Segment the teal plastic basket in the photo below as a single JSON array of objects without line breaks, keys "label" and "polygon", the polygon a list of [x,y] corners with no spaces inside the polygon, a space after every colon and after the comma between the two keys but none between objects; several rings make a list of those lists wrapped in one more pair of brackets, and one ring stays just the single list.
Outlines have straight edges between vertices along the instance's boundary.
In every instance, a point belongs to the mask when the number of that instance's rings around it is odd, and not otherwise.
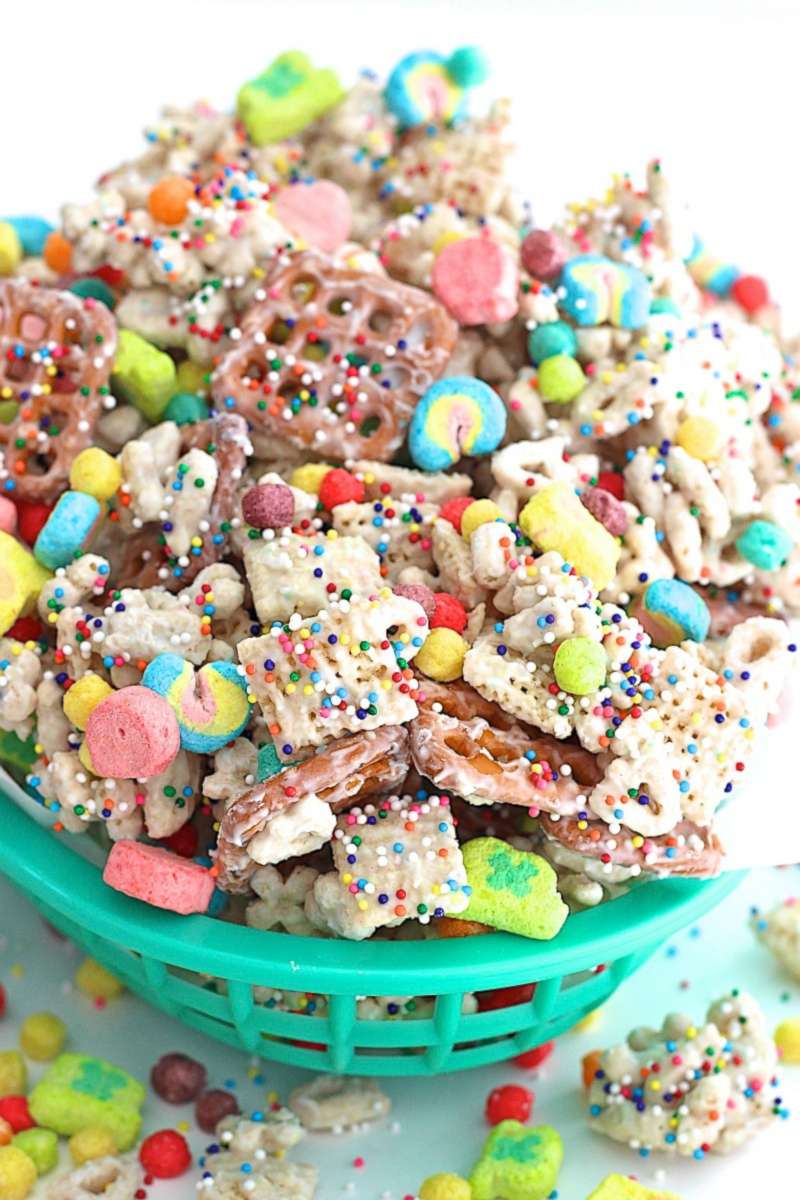
[{"label": "teal plastic basket", "polygon": [[[100,868],[71,849],[68,835],[57,836],[37,823],[0,788],[0,867],[52,924],[152,1004],[202,1032],[258,1056],[318,1071],[379,1076],[417,1076],[471,1068],[516,1056],[567,1030],[600,1004],[667,939],[717,904],[739,884],[744,874],[729,874],[710,881],[673,879],[641,885],[618,899],[571,917],[554,941],[539,944],[507,933],[447,940],[346,942],[259,931],[203,916],[182,917],[155,909],[112,890],[103,883]],[[432,998],[432,1015],[414,1019],[364,1020],[357,1015],[357,998],[401,995]],[[287,1012],[258,1003],[253,992],[260,987],[306,992],[327,998],[324,1016]],[[531,1000],[491,1011],[462,1014],[463,995],[536,982]]]}]

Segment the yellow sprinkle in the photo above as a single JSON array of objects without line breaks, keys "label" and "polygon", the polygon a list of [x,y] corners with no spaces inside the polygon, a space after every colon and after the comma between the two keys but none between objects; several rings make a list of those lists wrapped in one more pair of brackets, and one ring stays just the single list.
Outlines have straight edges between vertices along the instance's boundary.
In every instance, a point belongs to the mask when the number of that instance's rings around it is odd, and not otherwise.
[{"label": "yellow sprinkle", "polygon": [[687,1028],[686,1033],[688,1039],[694,1038],[697,1034],[697,1029],[692,1025]]},{"label": "yellow sprinkle", "polygon": [[190,1125],[188,1121],[182,1120],[177,1123],[176,1128],[181,1132],[186,1132],[190,1129]]},{"label": "yellow sprinkle", "polygon": [[342,881],[344,884],[348,884],[352,882],[352,876],[349,872],[342,875]]},{"label": "yellow sprinkle", "polygon": [[11,975],[16,978],[22,978],[24,974],[24,968],[22,964],[17,963],[13,964],[10,970]]},{"label": "yellow sprinkle", "polygon": [[296,685],[293,683],[288,683],[285,689],[285,693],[289,695],[293,694],[296,690]]},{"label": "yellow sprinkle", "polygon": [[367,901],[362,899],[358,901],[357,906],[362,911],[366,911],[368,905]]},{"label": "yellow sprinkle", "polygon": [[313,694],[314,689],[312,685],[305,685],[303,690],[305,695],[309,695]]}]

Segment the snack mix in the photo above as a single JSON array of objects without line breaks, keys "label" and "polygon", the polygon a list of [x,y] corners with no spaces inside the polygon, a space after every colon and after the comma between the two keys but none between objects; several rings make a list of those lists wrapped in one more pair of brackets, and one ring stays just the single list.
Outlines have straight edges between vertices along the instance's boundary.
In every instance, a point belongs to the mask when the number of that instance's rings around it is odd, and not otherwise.
[{"label": "snack mix", "polygon": [[[107,848],[106,884],[152,905],[315,938],[432,937],[501,930],[539,939],[555,937],[571,913],[667,875],[713,877],[725,864],[714,816],[740,783],[768,719],[778,714],[795,646],[787,622],[800,608],[800,374],[763,281],[715,259],[697,238],[659,160],[648,163],[643,183],[618,175],[602,198],[572,205],[553,228],[537,228],[508,183],[508,103],[470,116],[470,90],[486,76],[478,50],[404,57],[384,85],[367,73],[350,89],[294,51],[241,88],[233,114],[202,105],[166,109],[139,158],[107,170],[88,204],[64,204],[57,227],[30,216],[0,221],[0,756],[66,835],[89,834]],[[614,1137],[660,1138],[658,1119],[614,1102],[595,1121]],[[359,999],[359,1016],[427,1015],[426,998]],[[263,989],[259,1002],[321,1013],[327,1000]],[[204,1195],[239,1196],[224,1148]],[[303,1195],[313,1187],[302,1175],[266,1185]],[[735,1141],[748,1106],[716,1130]],[[127,1167],[101,1167],[119,1182]]]}]

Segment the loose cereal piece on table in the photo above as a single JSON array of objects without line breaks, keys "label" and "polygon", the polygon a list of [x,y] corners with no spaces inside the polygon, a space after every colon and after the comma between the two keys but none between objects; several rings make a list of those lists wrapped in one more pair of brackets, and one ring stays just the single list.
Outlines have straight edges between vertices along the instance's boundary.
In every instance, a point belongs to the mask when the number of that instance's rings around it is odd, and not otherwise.
[{"label": "loose cereal piece on table", "polygon": [[455,326],[440,305],[427,294],[383,277],[337,267],[314,252],[294,256],[264,281],[270,298],[251,307],[242,323],[242,337],[217,368],[212,389],[219,403],[244,415],[252,425],[254,437],[275,440],[317,457],[389,459],[400,447],[417,400],[444,369],[455,339]]},{"label": "loose cereal piece on table", "polygon": [[[317,1168],[306,1164],[296,1164],[274,1158],[254,1156],[253,1160],[243,1162],[241,1156],[226,1152],[214,1153],[209,1152],[202,1162],[203,1171],[198,1186],[200,1196],[205,1200],[315,1200],[319,1173]],[[247,1166],[249,1170],[243,1171],[243,1166]]]},{"label": "loose cereal piece on table", "polygon": [[413,677],[408,664],[424,641],[429,624],[420,605],[383,589],[375,598],[339,599],[310,619],[294,613],[285,625],[273,625],[268,633],[242,642],[236,647],[251,690],[259,704],[281,755],[287,758],[345,733],[373,730],[387,724],[400,724],[416,715]]},{"label": "loose cereal piece on table", "polygon": [[564,1154],[562,1139],[555,1129],[549,1126],[528,1127],[514,1120],[505,1120],[496,1125],[486,1140],[481,1157],[470,1175],[473,1200],[546,1200],[555,1187]]},{"label": "loose cereal piece on table", "polygon": [[[668,1015],[660,1030],[633,1029],[626,1042],[603,1053],[588,1095],[590,1127],[610,1138],[647,1151],[657,1150],[700,1159],[707,1153],[724,1153],[736,1148],[776,1118],[779,1112],[767,1085],[776,1086],[777,1053],[760,1008],[749,995],[735,991],[710,1005],[704,1025],[696,1026],[683,1014]],[[630,1079],[638,1081],[631,1091]]]},{"label": "loose cereal piece on table", "polygon": [[200,864],[158,847],[130,840],[120,840],[114,844],[105,865],[102,878],[108,886],[129,896],[154,906],[185,915],[206,912],[214,892],[215,880],[208,870]]},{"label": "loose cereal piece on table", "polygon": [[37,1180],[37,1171],[34,1161],[21,1149],[14,1145],[0,1145],[0,1194],[7,1200],[26,1200]]},{"label": "loose cereal piece on table", "polygon": [[58,1138],[54,1131],[36,1127],[21,1131],[14,1136],[12,1144],[28,1156],[33,1162],[39,1177],[53,1170],[57,1164],[59,1157]]},{"label": "loose cereal piece on table", "polygon": [[766,914],[754,913],[752,920],[752,925],[760,941],[764,943],[785,970],[796,979],[800,980],[800,902],[791,897]]},{"label": "loose cereal piece on table", "polygon": [[591,1193],[587,1200],[680,1200],[674,1193],[654,1190],[633,1179],[617,1174],[608,1175]]},{"label": "loose cereal piece on table", "polygon": [[104,1126],[113,1134],[119,1150],[127,1150],[135,1143],[141,1124],[140,1110],[145,1098],[145,1090],[140,1083],[121,1069],[104,1060],[77,1054],[62,1054],[35,1086],[29,1097],[30,1111],[37,1123],[53,1129],[62,1136],[68,1137],[80,1130],[94,1126]]},{"label": "loose cereal piece on table", "polygon": [[218,884],[224,891],[237,892],[249,890],[249,880],[260,865],[279,862],[319,847],[331,838],[335,824],[333,814],[353,804],[393,791],[404,781],[409,766],[408,735],[404,727],[388,725],[327,743],[316,753],[238,797],[225,812],[219,832],[216,864],[219,869]]},{"label": "loose cereal piece on table", "polygon": [[0,281],[0,390],[19,404],[12,421],[0,425],[0,446],[10,448],[3,471],[6,487],[13,487],[15,496],[26,501],[53,501],[65,487],[74,456],[92,444],[94,432],[109,391],[108,383],[116,346],[116,326],[107,308],[91,299],[82,300],[67,292],[32,286],[19,280]]},{"label": "loose cereal piece on table", "polygon": [[92,1200],[99,1195],[105,1200],[134,1200],[136,1191],[141,1188],[142,1172],[137,1162],[116,1155],[93,1160],[58,1178],[51,1183],[47,1192],[47,1200]]},{"label": "loose cereal piece on table", "polygon": [[332,846],[336,872],[317,877],[306,903],[306,914],[314,925],[358,941],[372,935],[377,928],[401,924],[410,917],[427,925],[432,918],[458,914],[467,907],[469,890],[447,798],[434,796],[421,801],[398,796],[353,809],[339,816]]},{"label": "loose cereal piece on table", "polygon": [[520,850],[497,838],[474,838],[463,847],[463,859],[470,891],[469,902],[460,915],[456,910],[452,915],[539,940],[549,940],[560,930],[569,912],[558,893],[556,873],[549,863],[539,856]]},{"label": "loose cereal piece on table", "polygon": [[388,1115],[391,1110],[391,1099],[382,1092],[373,1079],[322,1075],[295,1089],[289,1096],[289,1106],[301,1121],[305,1129],[313,1132],[330,1130],[337,1131],[378,1120]]},{"label": "loose cereal piece on table", "polygon": [[262,1157],[264,1153],[280,1156],[302,1140],[306,1132],[298,1117],[289,1108],[279,1107],[266,1112],[261,1120],[256,1121],[236,1116],[228,1116],[217,1124],[216,1133],[219,1142],[231,1153],[240,1155],[245,1158]]}]

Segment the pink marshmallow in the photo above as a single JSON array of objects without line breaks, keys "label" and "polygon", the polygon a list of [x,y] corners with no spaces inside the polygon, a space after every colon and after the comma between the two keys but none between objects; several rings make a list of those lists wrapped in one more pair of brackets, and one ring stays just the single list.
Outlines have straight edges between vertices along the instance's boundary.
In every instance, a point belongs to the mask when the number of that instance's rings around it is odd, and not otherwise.
[{"label": "pink marshmallow", "polygon": [[17,511],[16,507],[11,500],[4,496],[0,496],[0,531],[13,535],[16,531],[17,527]]},{"label": "pink marshmallow", "polygon": [[461,325],[466,326],[507,321],[518,312],[518,269],[511,257],[498,243],[486,237],[474,237],[451,242],[445,245],[435,258],[432,273],[432,291]]},{"label": "pink marshmallow", "polygon": [[279,220],[295,235],[327,253],[333,253],[348,239],[352,224],[352,209],[348,195],[340,186],[328,180],[318,180],[308,184],[300,182],[281,189],[274,197],[274,206]]},{"label": "pink marshmallow", "polygon": [[175,758],[180,747],[180,731],[174,711],[168,702],[149,688],[138,686],[129,686],[109,695],[94,708],[87,721],[86,739],[93,769],[100,776],[113,778],[145,778],[160,774]]},{"label": "pink marshmallow", "polygon": [[121,840],[114,843],[106,863],[103,875],[104,882],[110,887],[145,903],[184,915],[207,912],[215,887],[215,879],[207,868],[162,848],[130,840]]}]

